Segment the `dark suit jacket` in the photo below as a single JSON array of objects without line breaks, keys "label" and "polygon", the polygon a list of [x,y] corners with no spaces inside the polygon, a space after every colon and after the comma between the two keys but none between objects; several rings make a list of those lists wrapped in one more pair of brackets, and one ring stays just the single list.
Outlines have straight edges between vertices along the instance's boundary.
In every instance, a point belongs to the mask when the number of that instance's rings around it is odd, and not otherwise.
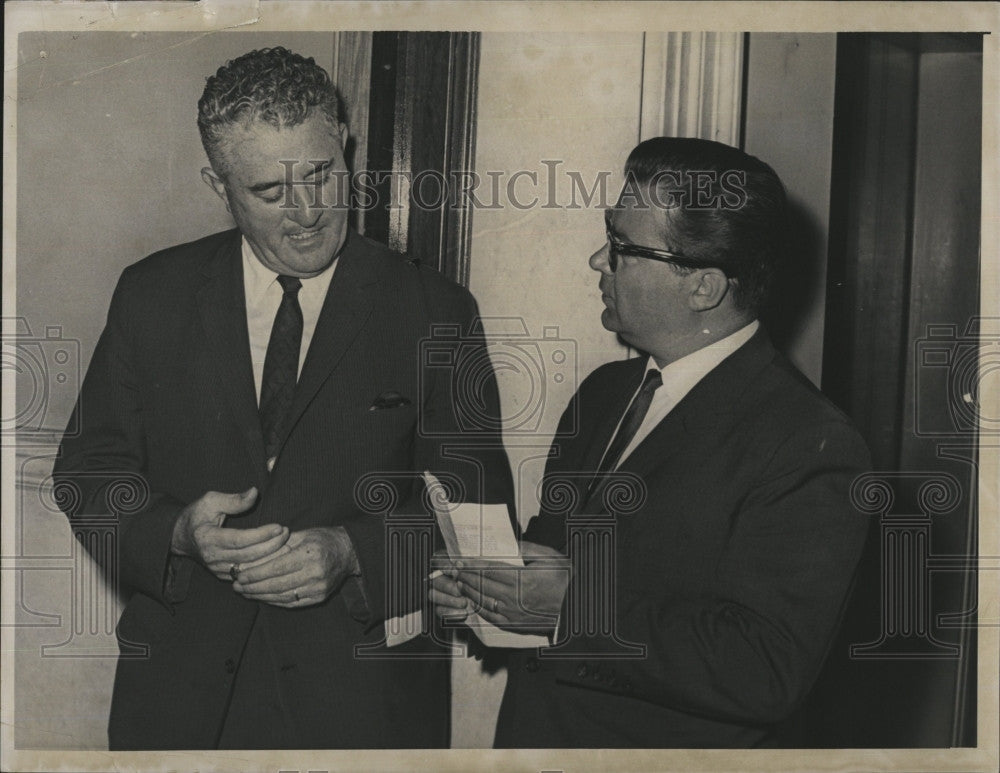
[{"label": "dark suit jacket", "polygon": [[[131,595],[118,627],[120,641],[149,645],[148,657],[119,658],[109,729],[112,748],[210,748],[216,745],[250,629],[265,624],[291,729],[287,747],[444,747],[448,741],[448,661],[355,656],[355,645],[381,641],[385,616],[403,611],[398,585],[386,587],[387,514],[425,513],[418,474],[425,469],[457,477],[468,501],[510,501],[510,474],[497,432],[459,425],[452,391],[455,362],[482,354],[482,338],[466,338],[477,306],[468,291],[375,243],[351,233],[343,249],[302,370],[277,465],[267,473],[249,354],[239,233],[230,231],[160,252],[124,270],[76,407],[83,432],[64,439],[55,474],[71,515],[118,512],[116,552],[102,559],[117,561],[120,583]],[[321,604],[292,611],[244,599],[193,560],[169,556],[173,526],[180,509],[209,490],[237,492],[254,485],[261,491],[254,512],[227,521],[234,528],[279,522],[293,529],[342,524],[350,535],[362,566],[365,604],[352,581]],[[451,360],[421,364],[421,340],[430,335],[432,322],[453,325],[439,340]],[[495,382],[489,377],[482,384],[483,411],[499,415]],[[385,392],[397,392],[410,403],[379,410],[372,405]],[[141,489],[131,502],[120,496],[120,482],[139,480]],[[407,599],[426,597],[415,566]],[[389,482],[387,487],[364,487],[372,474]],[[396,594],[391,611],[385,603],[389,590]]]},{"label": "dark suit jacket", "polygon": [[[588,635],[579,609],[563,608],[559,636],[566,640],[568,628],[583,628],[553,656],[529,651],[513,655],[498,726],[498,747],[740,747],[766,743],[769,726],[785,717],[812,686],[834,633],[866,535],[867,521],[850,506],[850,482],[870,464],[866,446],[847,420],[773,348],[761,330],[748,343],[705,376],[619,467],[623,476],[634,475],[645,487],[638,499],[620,498],[622,514],[613,519],[615,579],[612,585],[614,636]],[[600,495],[585,501],[586,471],[594,471],[618,420],[643,377],[646,359],[605,364],[584,381],[562,420],[561,431],[569,431],[578,414],[580,432],[555,442],[544,482],[554,493],[563,482],[576,488],[569,518],[545,508],[529,525],[524,539],[563,548],[569,529],[586,527],[585,514],[609,512]],[[581,583],[601,588],[600,559],[588,566],[577,555],[568,599],[580,597]],[[622,657],[624,642],[645,646],[642,658]],[[548,502],[571,502],[565,488]]]}]

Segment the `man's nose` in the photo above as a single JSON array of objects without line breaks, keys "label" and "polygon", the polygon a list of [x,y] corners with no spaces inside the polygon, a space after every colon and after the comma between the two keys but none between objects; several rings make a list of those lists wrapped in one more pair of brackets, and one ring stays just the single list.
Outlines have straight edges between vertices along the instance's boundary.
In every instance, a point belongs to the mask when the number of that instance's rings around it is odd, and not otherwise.
[{"label": "man's nose", "polygon": [[297,224],[304,227],[310,227],[318,220],[321,214],[321,207],[312,205],[317,204],[317,190],[309,184],[301,184],[293,187],[292,194],[294,206],[286,209],[286,216]]},{"label": "man's nose", "polygon": [[590,256],[589,261],[589,266],[594,270],[609,275],[613,273],[610,268],[609,259],[609,246],[606,242],[601,248]]}]

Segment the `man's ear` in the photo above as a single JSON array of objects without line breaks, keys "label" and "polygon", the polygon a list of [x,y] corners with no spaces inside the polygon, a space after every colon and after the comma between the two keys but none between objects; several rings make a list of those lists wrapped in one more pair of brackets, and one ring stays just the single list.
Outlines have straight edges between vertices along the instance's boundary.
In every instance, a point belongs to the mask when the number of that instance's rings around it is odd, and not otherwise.
[{"label": "man's ear", "polygon": [[705,311],[713,309],[720,305],[730,290],[730,280],[722,270],[715,268],[697,270],[690,275],[693,284],[689,298],[692,311]]},{"label": "man's ear", "polygon": [[211,167],[204,167],[201,171],[201,176],[204,182],[216,193],[226,206],[227,211],[231,212],[229,202],[224,183]]}]

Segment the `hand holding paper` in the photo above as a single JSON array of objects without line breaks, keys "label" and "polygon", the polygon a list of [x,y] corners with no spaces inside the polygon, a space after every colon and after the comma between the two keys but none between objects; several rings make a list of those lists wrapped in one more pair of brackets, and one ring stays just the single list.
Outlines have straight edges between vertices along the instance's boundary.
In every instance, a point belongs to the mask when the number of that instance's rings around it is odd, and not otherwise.
[{"label": "hand holding paper", "polygon": [[501,562],[476,562],[475,569],[464,568],[462,561],[456,562],[457,573],[454,581],[461,594],[476,606],[478,615],[485,620],[505,630],[518,633],[550,635],[554,633],[570,576],[569,561],[563,554],[549,547],[523,542],[521,548],[526,565],[515,568]]},{"label": "hand holding paper", "polygon": [[[487,646],[508,647],[529,647],[550,645],[549,636],[554,630],[569,577],[568,561],[558,551],[529,543],[519,546],[509,520],[506,506],[448,502],[442,495],[443,489],[433,475],[425,472],[425,479],[448,552],[447,558],[437,557],[444,571],[431,574],[429,596],[439,616],[455,620],[464,620]],[[531,560],[526,568],[521,556],[523,548]]]}]

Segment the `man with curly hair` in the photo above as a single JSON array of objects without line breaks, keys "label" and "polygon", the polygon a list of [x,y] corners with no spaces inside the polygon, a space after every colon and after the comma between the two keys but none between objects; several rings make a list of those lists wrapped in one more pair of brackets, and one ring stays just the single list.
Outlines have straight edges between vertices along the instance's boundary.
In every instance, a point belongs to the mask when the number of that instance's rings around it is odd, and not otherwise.
[{"label": "man with curly hair", "polygon": [[[275,47],[254,51],[231,61],[209,78],[198,107],[198,125],[210,164],[201,175],[231,213],[237,228],[154,254],[123,271],[74,414],[83,431],[65,437],[55,471],[69,517],[108,512],[107,492],[125,476],[143,481],[143,505],[118,516],[115,570],[130,597],[117,631],[124,652],[118,663],[109,727],[111,749],[440,747],[448,744],[448,662],[428,635],[391,648],[384,621],[411,611],[422,595],[420,562],[387,558],[394,514],[422,513],[420,471],[430,470],[459,487],[469,501],[510,501],[510,471],[496,432],[459,429],[448,369],[422,369],[420,344],[438,324],[466,333],[478,311],[467,290],[350,230],[344,190],[347,129],[340,119],[336,87],[314,61]],[[455,336],[455,357],[482,357],[482,340]],[[500,416],[496,384],[487,378],[481,392],[484,412]],[[365,487],[381,486],[395,506],[377,503]]]}]

